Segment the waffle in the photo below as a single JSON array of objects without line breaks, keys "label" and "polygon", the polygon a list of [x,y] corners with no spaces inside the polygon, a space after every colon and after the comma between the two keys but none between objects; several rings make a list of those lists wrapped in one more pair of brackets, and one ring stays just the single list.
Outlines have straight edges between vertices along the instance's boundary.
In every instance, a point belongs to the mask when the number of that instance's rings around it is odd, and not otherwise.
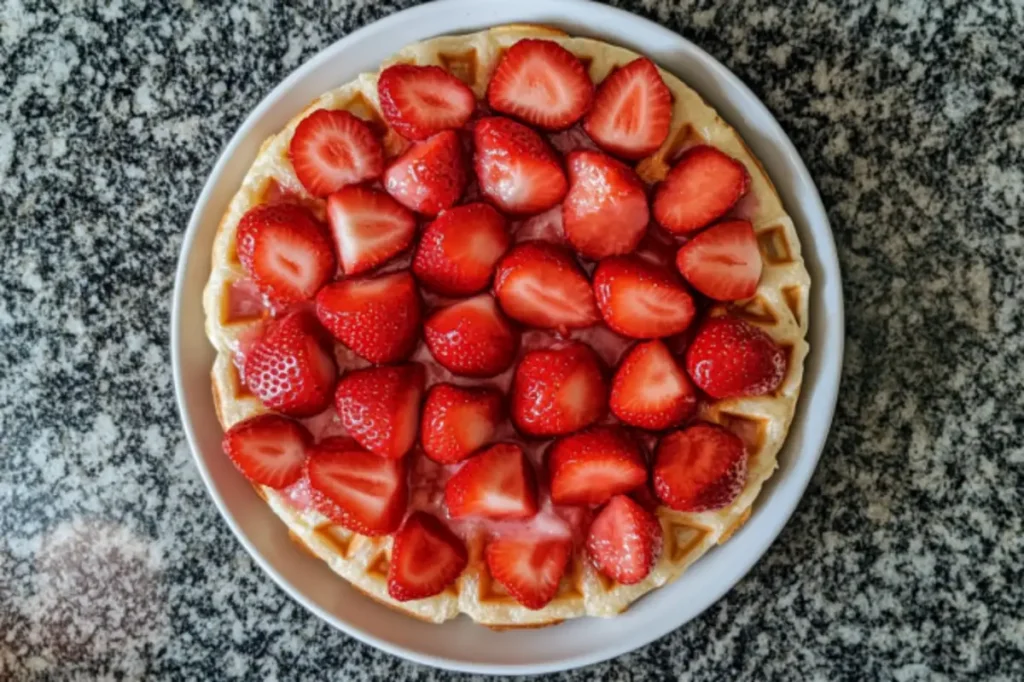
[{"label": "waffle", "polygon": [[[580,538],[556,597],[542,609],[532,611],[516,603],[489,574],[483,556],[487,532],[477,529],[464,532],[470,563],[461,577],[438,596],[400,603],[387,595],[387,571],[392,538],[360,536],[303,507],[303,483],[283,491],[262,487],[257,490],[288,527],[292,537],[355,587],[379,602],[426,621],[441,622],[465,613],[477,622],[496,628],[538,627],[585,615],[607,617],[621,612],[646,592],[676,579],[688,566],[716,544],[724,542],[746,521],[761,487],[777,467],[776,457],[788,431],[801,385],[808,319],[809,280],[794,227],[765,171],[735,131],[689,87],[668,72],[660,72],[675,99],[671,132],[661,148],[637,165],[637,173],[649,184],[662,180],[680,151],[699,143],[712,145],[744,163],[751,177],[750,191],[731,213],[753,223],[765,266],[755,297],[742,302],[716,305],[710,313],[739,316],[766,330],[789,354],[788,371],[779,389],[769,396],[722,400],[700,406],[700,418],[721,424],[739,435],[749,448],[748,480],[742,493],[726,508],[702,513],[680,513],[662,506],[656,510],[665,538],[660,558],[643,582],[621,585],[599,574],[586,558]],[[308,195],[294,174],[286,152],[295,127],[310,112],[320,108],[348,110],[367,121],[381,136],[389,158],[401,153],[408,143],[388,128],[377,106],[377,73],[366,73],[313,101],[279,133],[266,140],[221,221],[213,245],[213,267],[204,295],[207,334],[218,354],[211,373],[218,417],[224,429],[266,410],[241,382],[234,360],[258,333],[267,312],[253,302],[247,277],[235,254],[235,232],[238,221],[248,209],[283,193],[306,204],[322,218],[325,212],[324,202]],[[595,84],[639,55],[626,49],[541,26],[510,25],[466,35],[439,37],[406,47],[381,67],[398,62],[441,66],[467,83],[482,100],[491,74],[506,49],[523,37],[555,40],[582,60]],[[515,240],[539,236],[562,239],[556,214],[513,224]],[[613,365],[628,345],[608,333],[586,330],[572,335],[591,341],[606,361]],[[331,410],[306,423],[318,437],[343,432]],[[487,383],[455,378],[432,366],[427,384],[450,379],[462,384],[491,383],[507,389],[512,370]],[[341,370],[366,365],[338,343],[334,349]],[[411,507],[430,505],[431,494],[413,489]],[[570,132],[552,140],[556,147],[571,146],[582,134]],[[544,342],[544,331],[524,334],[524,348]],[[422,344],[413,359],[430,359]],[[420,466],[432,466],[421,454],[413,452]],[[541,448],[538,444],[529,450],[536,464]]]}]

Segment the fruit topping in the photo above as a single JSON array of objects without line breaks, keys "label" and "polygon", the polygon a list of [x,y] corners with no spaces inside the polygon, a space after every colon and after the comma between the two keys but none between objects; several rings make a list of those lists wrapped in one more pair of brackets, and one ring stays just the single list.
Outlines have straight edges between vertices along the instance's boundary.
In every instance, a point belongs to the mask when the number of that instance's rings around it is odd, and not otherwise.
[{"label": "fruit topping", "polygon": [[425,383],[425,369],[416,362],[402,365],[370,368],[350,371],[339,381],[335,397],[335,406],[340,419],[350,435],[362,446],[373,453],[389,459],[398,459],[405,455],[414,443],[418,428],[420,403]]},{"label": "fruit topping", "polygon": [[649,220],[649,210],[644,186],[633,170],[605,154],[595,151],[574,151],[567,156],[569,189],[562,206],[564,231],[567,239],[581,255],[594,260],[632,252],[644,236]]},{"label": "fruit topping", "polygon": [[730,301],[748,298],[755,294],[762,270],[762,262],[755,233],[750,223],[743,220],[721,222],[699,234],[679,249],[676,259],[676,265],[689,284],[708,297],[721,301]]},{"label": "fruit topping", "polygon": [[300,423],[278,414],[265,414],[237,423],[225,433],[222,444],[223,450],[242,474],[253,483],[279,489],[295,483],[301,478],[309,447],[313,439],[307,429]]},{"label": "fruit topping", "polygon": [[662,438],[657,447],[653,472],[654,489],[658,497],[668,506],[678,511],[697,512],[718,509],[731,503],[743,489],[747,476],[747,455],[743,441],[738,436],[719,426],[705,423],[697,423],[683,430],[673,432]]},{"label": "fruit topping", "polygon": [[592,288],[585,274],[570,251],[560,246],[542,241],[527,241],[517,245],[499,262],[494,284],[495,293],[504,311],[511,317],[529,326],[565,330],[591,326],[600,320]]},{"label": "fruit topping", "polygon": [[583,127],[590,137],[605,151],[632,160],[640,159],[656,151],[669,135],[672,118],[672,96],[653,62],[646,58],[638,58],[613,72],[603,80],[596,91],[592,108],[584,119]]},{"label": "fruit topping", "polygon": [[465,544],[438,518],[422,511],[416,511],[409,516],[395,535],[389,563],[388,578],[388,593],[394,600],[403,601],[426,598],[440,593],[457,579],[467,565],[468,557]]},{"label": "fruit topping", "polygon": [[500,391],[493,388],[462,387],[446,383],[433,385],[428,392],[422,412],[420,441],[425,454],[433,460],[443,464],[451,464],[463,460],[492,440],[503,417],[503,397]]},{"label": "fruit topping", "polygon": [[515,215],[530,215],[542,212],[555,206],[562,201],[567,189],[567,181],[558,156],[547,142],[537,133],[524,125],[503,117],[488,117],[477,122],[473,130],[475,150],[474,165],[481,193],[503,211]]},{"label": "fruit topping", "polygon": [[602,261],[594,272],[593,283],[598,308],[609,327],[625,336],[644,339],[664,337],[680,333],[690,325],[696,311],[692,297],[675,273],[641,259],[635,255],[611,257]]},{"label": "fruit topping", "polygon": [[701,145],[688,149],[656,188],[653,204],[653,213],[658,223],[674,234],[686,234],[700,229],[720,218],[746,193],[751,179],[743,164],[713,147]]},{"label": "fruit topping", "polygon": [[536,436],[554,436],[567,434],[584,428],[596,422],[604,415],[607,403],[607,387],[598,357],[590,347],[582,343],[573,342],[558,348],[531,351],[525,354],[515,372],[510,397],[512,418],[518,429],[525,433]]},{"label": "fruit topping", "polygon": [[309,193],[315,196],[324,197],[346,186],[374,179],[380,176],[383,170],[384,158],[382,145],[366,123],[347,111],[319,109],[310,114],[296,126],[289,148],[289,154],[296,176]]},{"label": "fruit topping", "polygon": [[628,585],[637,583],[647,577],[655,563],[662,547],[662,529],[656,517],[624,494],[612,498],[600,512],[591,524],[587,540],[588,553],[597,569],[603,574],[621,584]]},{"label": "fruit topping", "polygon": [[533,610],[540,609],[549,603],[557,593],[572,552],[572,541],[567,538],[537,538],[512,536],[497,538],[488,543],[485,553],[486,563],[493,579],[501,585],[522,605]]},{"label": "fruit topping", "polygon": [[686,368],[696,385],[711,396],[718,399],[769,394],[780,386],[787,370],[787,358],[785,353],[766,332],[740,319],[728,317],[714,317],[705,321],[698,331],[686,354]]},{"label": "fruit topping", "polygon": [[499,309],[493,297],[485,293],[438,310],[431,314],[424,324],[424,337],[428,348],[433,356],[443,367],[458,375],[474,377],[490,377],[501,373],[511,366],[518,348],[518,333]]},{"label": "fruit topping", "polygon": [[438,133],[424,141],[416,143],[388,167],[384,175],[384,186],[388,193],[401,204],[410,210],[430,216],[435,216],[441,211],[454,205],[464,193],[467,181],[467,168],[463,149],[457,133],[450,130]]},{"label": "fruit topping", "polygon": [[452,208],[443,212],[425,228],[419,242],[412,266],[417,279],[428,289],[445,296],[467,296],[483,291],[490,283],[498,261],[508,248],[510,241],[506,220],[490,205],[483,203],[473,203]]},{"label": "fruit topping", "polygon": [[466,124],[474,112],[477,103],[471,89],[457,78],[438,66],[421,66],[405,64],[395,64],[383,70],[378,79],[378,96],[382,112],[389,125],[405,138],[412,140],[423,140],[441,131],[458,129]]},{"label": "fruit topping", "polygon": [[658,339],[635,345],[620,363],[613,378],[609,404],[613,414],[622,422],[629,425],[650,430],[661,430],[678,426],[693,415],[697,406],[696,390],[683,369],[663,342]]},{"label": "fruit topping", "polygon": [[345,188],[329,197],[327,206],[328,216],[339,261],[345,274],[351,276],[368,271],[387,261],[408,247],[412,243],[416,229],[415,216],[386,193],[365,187],[354,186]]},{"label": "fruit topping", "polygon": [[451,518],[480,517],[500,520],[529,518],[537,513],[537,487],[532,467],[519,446],[509,443],[499,443],[468,459],[447,482],[445,488],[445,503]]},{"label": "fruit topping", "polygon": [[550,478],[550,489],[552,501],[557,504],[601,505],[615,495],[628,492],[642,485],[647,479],[646,464],[638,446],[621,427],[596,427],[560,439],[551,446],[547,454],[547,467]]}]

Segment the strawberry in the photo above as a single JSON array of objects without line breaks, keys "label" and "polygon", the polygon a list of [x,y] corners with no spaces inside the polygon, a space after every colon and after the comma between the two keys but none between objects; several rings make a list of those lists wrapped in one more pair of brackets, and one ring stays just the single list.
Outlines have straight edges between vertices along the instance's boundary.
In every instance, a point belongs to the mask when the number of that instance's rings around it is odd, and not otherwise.
[{"label": "strawberry", "polygon": [[662,529],[656,517],[627,496],[620,495],[612,498],[599,513],[590,526],[587,541],[588,553],[598,571],[621,584],[628,585],[638,583],[650,573],[661,551],[662,543]]},{"label": "strawberry", "polygon": [[557,154],[541,136],[528,127],[503,117],[488,117],[477,122],[473,130],[475,151],[474,158],[475,170],[481,193],[505,213],[524,216],[540,213],[557,205],[563,198],[567,189],[567,181]]},{"label": "strawberry", "polygon": [[420,66],[405,64],[395,64],[383,70],[378,79],[378,96],[382,113],[388,124],[404,137],[411,140],[423,140],[441,131],[461,128],[468,122],[476,107],[476,99],[471,89],[457,78],[438,66]]},{"label": "strawberry", "polygon": [[557,593],[572,552],[572,544],[569,538],[500,537],[490,541],[485,550],[486,563],[493,579],[501,585],[521,604],[530,609],[541,609],[551,601]]},{"label": "strawberry", "polygon": [[680,333],[690,325],[696,311],[692,296],[672,272],[634,256],[614,256],[601,261],[594,273],[593,284],[597,305],[606,323],[615,331],[626,336],[643,339],[664,337]]},{"label": "strawberry", "polygon": [[414,348],[418,339],[421,315],[421,303],[415,282],[407,270],[373,277],[347,279],[335,282],[321,289],[316,298],[316,314],[322,325],[330,331],[335,338],[363,358],[375,364],[393,363],[407,358]]},{"label": "strawberry", "polygon": [[443,212],[426,227],[420,239],[412,265],[413,271],[420,282],[434,292],[447,296],[465,296],[474,294],[486,289],[491,280],[497,262],[509,247],[510,239],[505,218],[487,203],[473,203],[452,208]]},{"label": "strawberry", "polygon": [[644,237],[649,220],[649,210],[644,186],[633,170],[601,152],[586,150],[571,152],[567,158],[570,187],[562,205],[563,229],[568,240],[583,257],[596,260],[610,256],[632,252]]},{"label": "strawberry", "polygon": [[593,105],[584,120],[583,126],[588,135],[605,151],[632,160],[640,159],[656,151],[669,135],[672,119],[672,96],[653,62],[646,58],[638,58],[628,64],[615,70],[602,81],[595,94]]},{"label": "strawberry", "polygon": [[720,223],[699,234],[679,249],[676,258],[676,264],[679,271],[694,288],[710,298],[721,301],[730,301],[748,298],[755,294],[762,270],[762,262],[755,233],[750,223],[744,220],[734,220]]},{"label": "strawberry", "polygon": [[388,593],[396,601],[406,601],[425,598],[438,594],[457,579],[467,565],[468,555],[464,542],[436,517],[423,511],[416,511],[409,516],[395,535],[388,570]]},{"label": "strawberry", "polygon": [[290,416],[303,417],[317,414],[328,407],[337,375],[336,367],[333,356],[324,346],[322,334],[313,316],[305,312],[295,312],[271,322],[261,338],[254,343],[245,356],[244,373],[246,386],[266,407]]},{"label": "strawberry", "polygon": [[656,189],[652,208],[656,221],[671,233],[686,234],[700,229],[720,218],[746,193],[751,178],[743,164],[713,147],[700,145],[687,150]]},{"label": "strawberry", "polygon": [[289,156],[297,178],[311,195],[324,197],[346,186],[378,178],[383,171],[384,157],[382,145],[366,123],[347,111],[319,109],[305,117],[296,127],[289,148]]},{"label": "strawberry", "polygon": [[425,369],[418,363],[408,363],[403,365],[367,368],[348,372],[339,382],[335,395],[335,406],[341,422],[352,437],[370,452],[389,459],[398,459],[404,456],[414,443],[418,427],[420,402],[425,384]]},{"label": "strawberry", "polygon": [[310,299],[320,287],[332,278],[336,270],[336,263],[329,234],[323,225],[303,206],[296,204],[257,205],[245,213],[238,224],[236,235],[238,258],[261,292],[278,302],[286,304]]},{"label": "strawberry", "polygon": [[623,423],[644,429],[659,430],[675,427],[694,414],[697,406],[696,390],[685,372],[662,341],[653,340],[641,343],[632,348],[619,365],[613,378],[609,404],[613,414]]},{"label": "strawberry", "polygon": [[780,386],[787,369],[787,358],[783,349],[764,331],[742,320],[729,317],[708,318],[700,328],[686,354],[686,368],[696,385],[711,396],[718,399],[770,394]]},{"label": "strawberry", "polygon": [[593,424],[603,416],[607,403],[607,387],[598,357],[590,347],[580,342],[572,342],[559,348],[532,351],[525,354],[516,369],[511,390],[511,416],[517,428],[524,433],[536,436],[554,436],[568,434]]},{"label": "strawberry", "polygon": [[405,249],[412,243],[416,230],[416,219],[412,213],[384,192],[359,186],[345,188],[329,196],[327,207],[328,216],[339,261],[345,274],[351,276],[368,271],[387,261]]},{"label": "strawberry", "polygon": [[491,441],[503,417],[503,396],[497,389],[484,387],[478,388],[461,387],[451,384],[443,383],[434,385],[427,394],[421,418],[420,440],[424,453],[433,460],[443,464],[451,464],[461,461]]},{"label": "strawberry", "polygon": [[516,117],[534,126],[547,130],[561,130],[569,127],[582,117],[590,107],[594,92],[594,87],[586,69],[577,57],[553,41],[526,39],[517,42],[508,49],[495,69],[487,90],[488,103],[493,110]]},{"label": "strawberry", "polygon": [[491,377],[501,373],[511,366],[518,348],[518,333],[501,312],[492,296],[485,293],[438,310],[427,319],[424,326],[424,337],[428,348],[433,356],[443,367],[458,375],[474,377]]},{"label": "strawberry", "polygon": [[542,241],[526,241],[517,245],[499,262],[494,283],[494,291],[505,312],[511,317],[529,326],[562,330],[591,326],[599,321],[600,317],[589,281],[570,251],[560,246]]},{"label": "strawberry", "polygon": [[312,443],[312,436],[302,424],[277,414],[263,414],[236,424],[225,433],[222,443],[223,450],[242,474],[253,483],[277,489],[289,486],[301,478],[309,447]]},{"label": "strawberry", "polygon": [[384,185],[387,192],[401,204],[412,211],[434,217],[441,211],[454,205],[462,195],[467,185],[467,168],[463,149],[457,133],[449,130],[438,133],[424,141],[415,144],[387,168],[384,177]]},{"label": "strawberry", "polygon": [[646,464],[638,446],[621,427],[595,427],[557,440],[549,449],[547,455],[547,467],[550,478],[551,499],[556,504],[572,504],[601,505],[615,495],[628,492],[642,485],[647,479]]},{"label": "strawberry", "polygon": [[496,519],[522,519],[534,516],[537,511],[537,486],[532,467],[519,446],[509,443],[499,443],[468,459],[447,482],[445,488],[445,502],[450,518],[460,518],[472,516]]},{"label": "strawberry", "polygon": [[656,450],[653,476],[655,492],[664,503],[673,509],[686,512],[699,512],[721,508],[732,502],[743,489],[747,476],[747,456],[743,442],[738,436],[719,426],[705,423],[697,423],[683,430],[670,433],[659,442]]}]

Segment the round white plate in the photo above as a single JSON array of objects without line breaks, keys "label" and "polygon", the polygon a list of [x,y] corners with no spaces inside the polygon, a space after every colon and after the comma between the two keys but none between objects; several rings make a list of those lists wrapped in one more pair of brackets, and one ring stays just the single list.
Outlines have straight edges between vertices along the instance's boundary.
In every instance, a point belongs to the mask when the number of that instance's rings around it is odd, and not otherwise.
[{"label": "round white plate", "polygon": [[[785,524],[804,491],[826,439],[837,396],[843,350],[843,308],[838,261],[827,217],[816,189],[796,150],[768,110],[732,73],[693,44],[667,29],[621,10],[577,0],[443,0],[403,11],[348,35],[312,58],[272,91],[249,116],[223,152],[200,195],[183,242],[173,303],[172,350],[175,385],[184,427],[202,477],[229,526],[261,567],[292,597],[321,618],[354,637],[396,655],[442,668],[483,673],[527,674],[568,669],[611,658],[653,641],[689,621],[725,594],[760,558]],[[426,624],[390,610],[357,593],[323,563],[306,555],[289,540],[286,529],[220,451],[221,430],[212,403],[210,377],[214,353],[205,336],[201,294],[210,270],[210,250],[217,224],[263,141],[315,97],[365,71],[376,70],[381,61],[407,44],[438,35],[455,34],[515,22],[552,24],[572,34],[600,38],[645,54],[692,86],[736,128],[767,169],[798,229],[811,279],[809,353],[799,407],[776,472],[759,496],[750,520],[728,543],[707,553],[675,583],[654,591],[615,619],[583,618],[540,630],[494,632],[463,618],[441,625]]]}]

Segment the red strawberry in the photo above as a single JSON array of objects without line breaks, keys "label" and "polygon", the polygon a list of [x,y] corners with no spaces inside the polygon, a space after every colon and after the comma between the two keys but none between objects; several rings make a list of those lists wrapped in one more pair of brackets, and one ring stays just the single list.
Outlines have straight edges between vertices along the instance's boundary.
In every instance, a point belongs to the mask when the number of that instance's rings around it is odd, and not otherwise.
[{"label": "red strawberry", "polygon": [[635,345],[621,362],[613,378],[609,407],[619,420],[632,426],[653,430],[660,430],[677,426],[694,414],[697,406],[696,390],[685,372],[662,341],[654,340]]},{"label": "red strawberry", "polygon": [[339,382],[335,396],[336,409],[342,423],[353,438],[370,452],[389,459],[398,459],[405,455],[414,443],[418,427],[420,402],[425,384],[425,369],[417,362],[403,365],[367,368],[348,372]]},{"label": "red strawberry", "polygon": [[582,432],[565,437],[553,443],[547,454],[547,467],[550,477],[551,500],[556,504],[578,504],[601,505],[615,495],[628,492],[642,485],[647,479],[646,464],[638,446],[621,427],[595,427]]},{"label": "red strawberry", "polygon": [[705,423],[699,423],[667,435],[659,443],[656,451],[653,475],[655,492],[664,503],[673,509],[686,512],[698,512],[722,508],[732,502],[744,488],[747,476],[747,456],[743,442],[738,436],[719,426]]},{"label": "red strawberry", "polygon": [[310,114],[300,122],[296,128],[289,146],[289,155],[297,177],[309,193],[315,196],[323,197],[337,191],[343,187],[379,177],[383,170],[384,155],[382,145],[366,123],[347,111],[319,109]]},{"label": "red strawberry", "polygon": [[501,312],[493,298],[488,294],[481,294],[436,311],[426,321],[424,327],[424,337],[431,354],[443,367],[458,375],[474,377],[490,377],[501,373],[511,366],[518,348],[518,333]]},{"label": "red strawberry", "polygon": [[296,204],[263,204],[250,209],[239,221],[236,234],[238,259],[261,291],[279,303],[289,303],[311,299],[320,287],[332,278],[337,268],[330,237],[326,229],[306,208]]},{"label": "red strawberry", "polygon": [[517,245],[499,262],[494,285],[495,293],[505,312],[511,317],[529,326],[562,330],[586,327],[597,323],[600,319],[593,292],[585,273],[568,250],[557,245],[541,241],[527,241]]},{"label": "red strawberry", "polygon": [[780,386],[785,375],[788,364],[786,354],[769,335],[759,328],[739,319],[727,317],[719,317],[706,320],[699,330],[686,355],[686,367],[697,386],[716,399],[770,394]]},{"label": "red strawberry", "polygon": [[664,228],[676,234],[686,234],[700,229],[723,216],[747,191],[750,179],[743,164],[713,147],[701,145],[687,150],[656,189],[653,204],[654,217]]},{"label": "red strawberry", "polygon": [[417,279],[429,289],[445,296],[467,296],[486,289],[491,280],[497,262],[509,247],[510,241],[506,220],[489,204],[473,203],[460,206],[444,211],[426,227],[421,237],[412,266]]},{"label": "red strawberry", "polygon": [[387,168],[384,177],[384,185],[387,192],[406,208],[430,216],[435,216],[441,211],[454,205],[463,194],[467,181],[467,172],[463,149],[457,133],[449,130],[437,134],[424,141],[415,144]]},{"label": "red strawberry", "polygon": [[631,252],[636,249],[645,234],[649,220],[649,210],[644,186],[633,170],[601,152],[585,150],[571,152],[567,158],[570,187],[562,206],[564,232],[568,240],[581,255],[594,260]]},{"label": "red strawberry", "polygon": [[351,276],[368,271],[387,261],[405,249],[412,243],[416,229],[416,220],[414,215],[384,192],[360,186],[345,187],[329,197],[327,206],[328,216],[339,261],[345,274]]},{"label": "red strawberry", "polygon": [[661,551],[662,543],[662,529],[656,517],[627,496],[621,494],[611,499],[591,524],[587,540],[587,550],[597,570],[621,584],[628,585],[638,583],[648,575]]},{"label": "red strawberry", "polygon": [[287,487],[301,478],[307,454],[307,450],[312,443],[312,437],[306,428],[300,423],[276,414],[264,414],[236,424],[225,433],[222,443],[223,450],[242,474],[253,483],[277,489]]},{"label": "red strawberry", "polygon": [[392,363],[405,359],[413,350],[418,339],[421,315],[421,303],[415,282],[407,270],[373,277],[348,279],[335,282],[321,289],[316,298],[316,313],[321,323],[342,343],[369,362],[380,364]]},{"label": "red strawberry", "polygon": [[534,516],[537,511],[537,486],[532,467],[519,446],[509,443],[499,443],[468,459],[447,482],[445,488],[445,502],[450,518],[473,516],[495,519],[522,519]]},{"label": "red strawberry", "polygon": [[558,348],[532,351],[525,354],[516,370],[511,390],[511,415],[515,424],[522,432],[537,436],[552,436],[568,434],[591,425],[601,418],[607,405],[607,387],[598,357],[590,347],[582,343],[573,342]]},{"label": "red strawberry", "polygon": [[438,463],[449,464],[461,461],[491,441],[503,417],[503,396],[498,390],[491,388],[470,388],[445,383],[434,385],[427,394],[421,418],[421,445],[426,455]]},{"label": "red strawberry", "polygon": [[594,272],[593,285],[599,310],[607,325],[621,334],[634,338],[660,338],[680,333],[690,325],[696,311],[692,296],[674,274],[667,270],[634,256],[615,256],[602,261]]},{"label": "red strawberry", "polygon": [[388,593],[394,600],[405,601],[425,598],[438,594],[457,579],[467,565],[468,557],[464,542],[436,517],[421,510],[411,513],[395,536],[388,569]]},{"label": "red strawberry", "polygon": [[378,80],[378,95],[382,113],[390,126],[407,139],[422,140],[444,130],[458,129],[466,124],[475,110],[476,100],[472,90],[459,79],[437,66],[420,66],[405,64],[397,64],[382,70]]},{"label": "red strawberry", "polygon": [[543,138],[530,128],[509,119],[500,117],[488,117],[477,122],[473,130],[475,150],[474,162],[481,193],[503,211],[515,215],[530,215],[540,213],[557,205],[567,192],[567,181],[557,154]]},{"label": "red strawberry", "polygon": [[262,336],[245,355],[244,373],[246,385],[268,408],[295,417],[311,416],[324,410],[329,405],[337,374],[334,358],[324,346],[321,331],[312,315],[304,312],[294,312],[271,323]]},{"label": "red strawberry", "polygon": [[672,120],[672,96],[653,62],[646,58],[638,58],[613,72],[602,81],[595,94],[593,106],[584,120],[583,127],[590,137],[605,151],[630,159],[640,159],[656,151],[668,136]]},{"label": "red strawberry", "polygon": [[742,219],[718,224],[699,234],[678,250],[676,264],[680,272],[693,287],[710,298],[721,301],[730,301],[752,297],[756,291],[762,270],[762,262],[755,233],[750,223]]},{"label": "red strawberry", "polygon": [[490,107],[496,111],[517,117],[532,125],[548,130],[558,130],[567,128],[579,120],[590,107],[594,92],[594,87],[586,69],[577,57],[553,41],[525,39],[516,43],[506,51],[494,72],[488,87],[487,97]]},{"label": "red strawberry", "polygon": [[541,609],[551,601],[557,593],[572,551],[571,539],[557,538],[502,537],[489,541],[485,553],[487,565],[493,579],[503,586],[519,603],[530,609]]}]

